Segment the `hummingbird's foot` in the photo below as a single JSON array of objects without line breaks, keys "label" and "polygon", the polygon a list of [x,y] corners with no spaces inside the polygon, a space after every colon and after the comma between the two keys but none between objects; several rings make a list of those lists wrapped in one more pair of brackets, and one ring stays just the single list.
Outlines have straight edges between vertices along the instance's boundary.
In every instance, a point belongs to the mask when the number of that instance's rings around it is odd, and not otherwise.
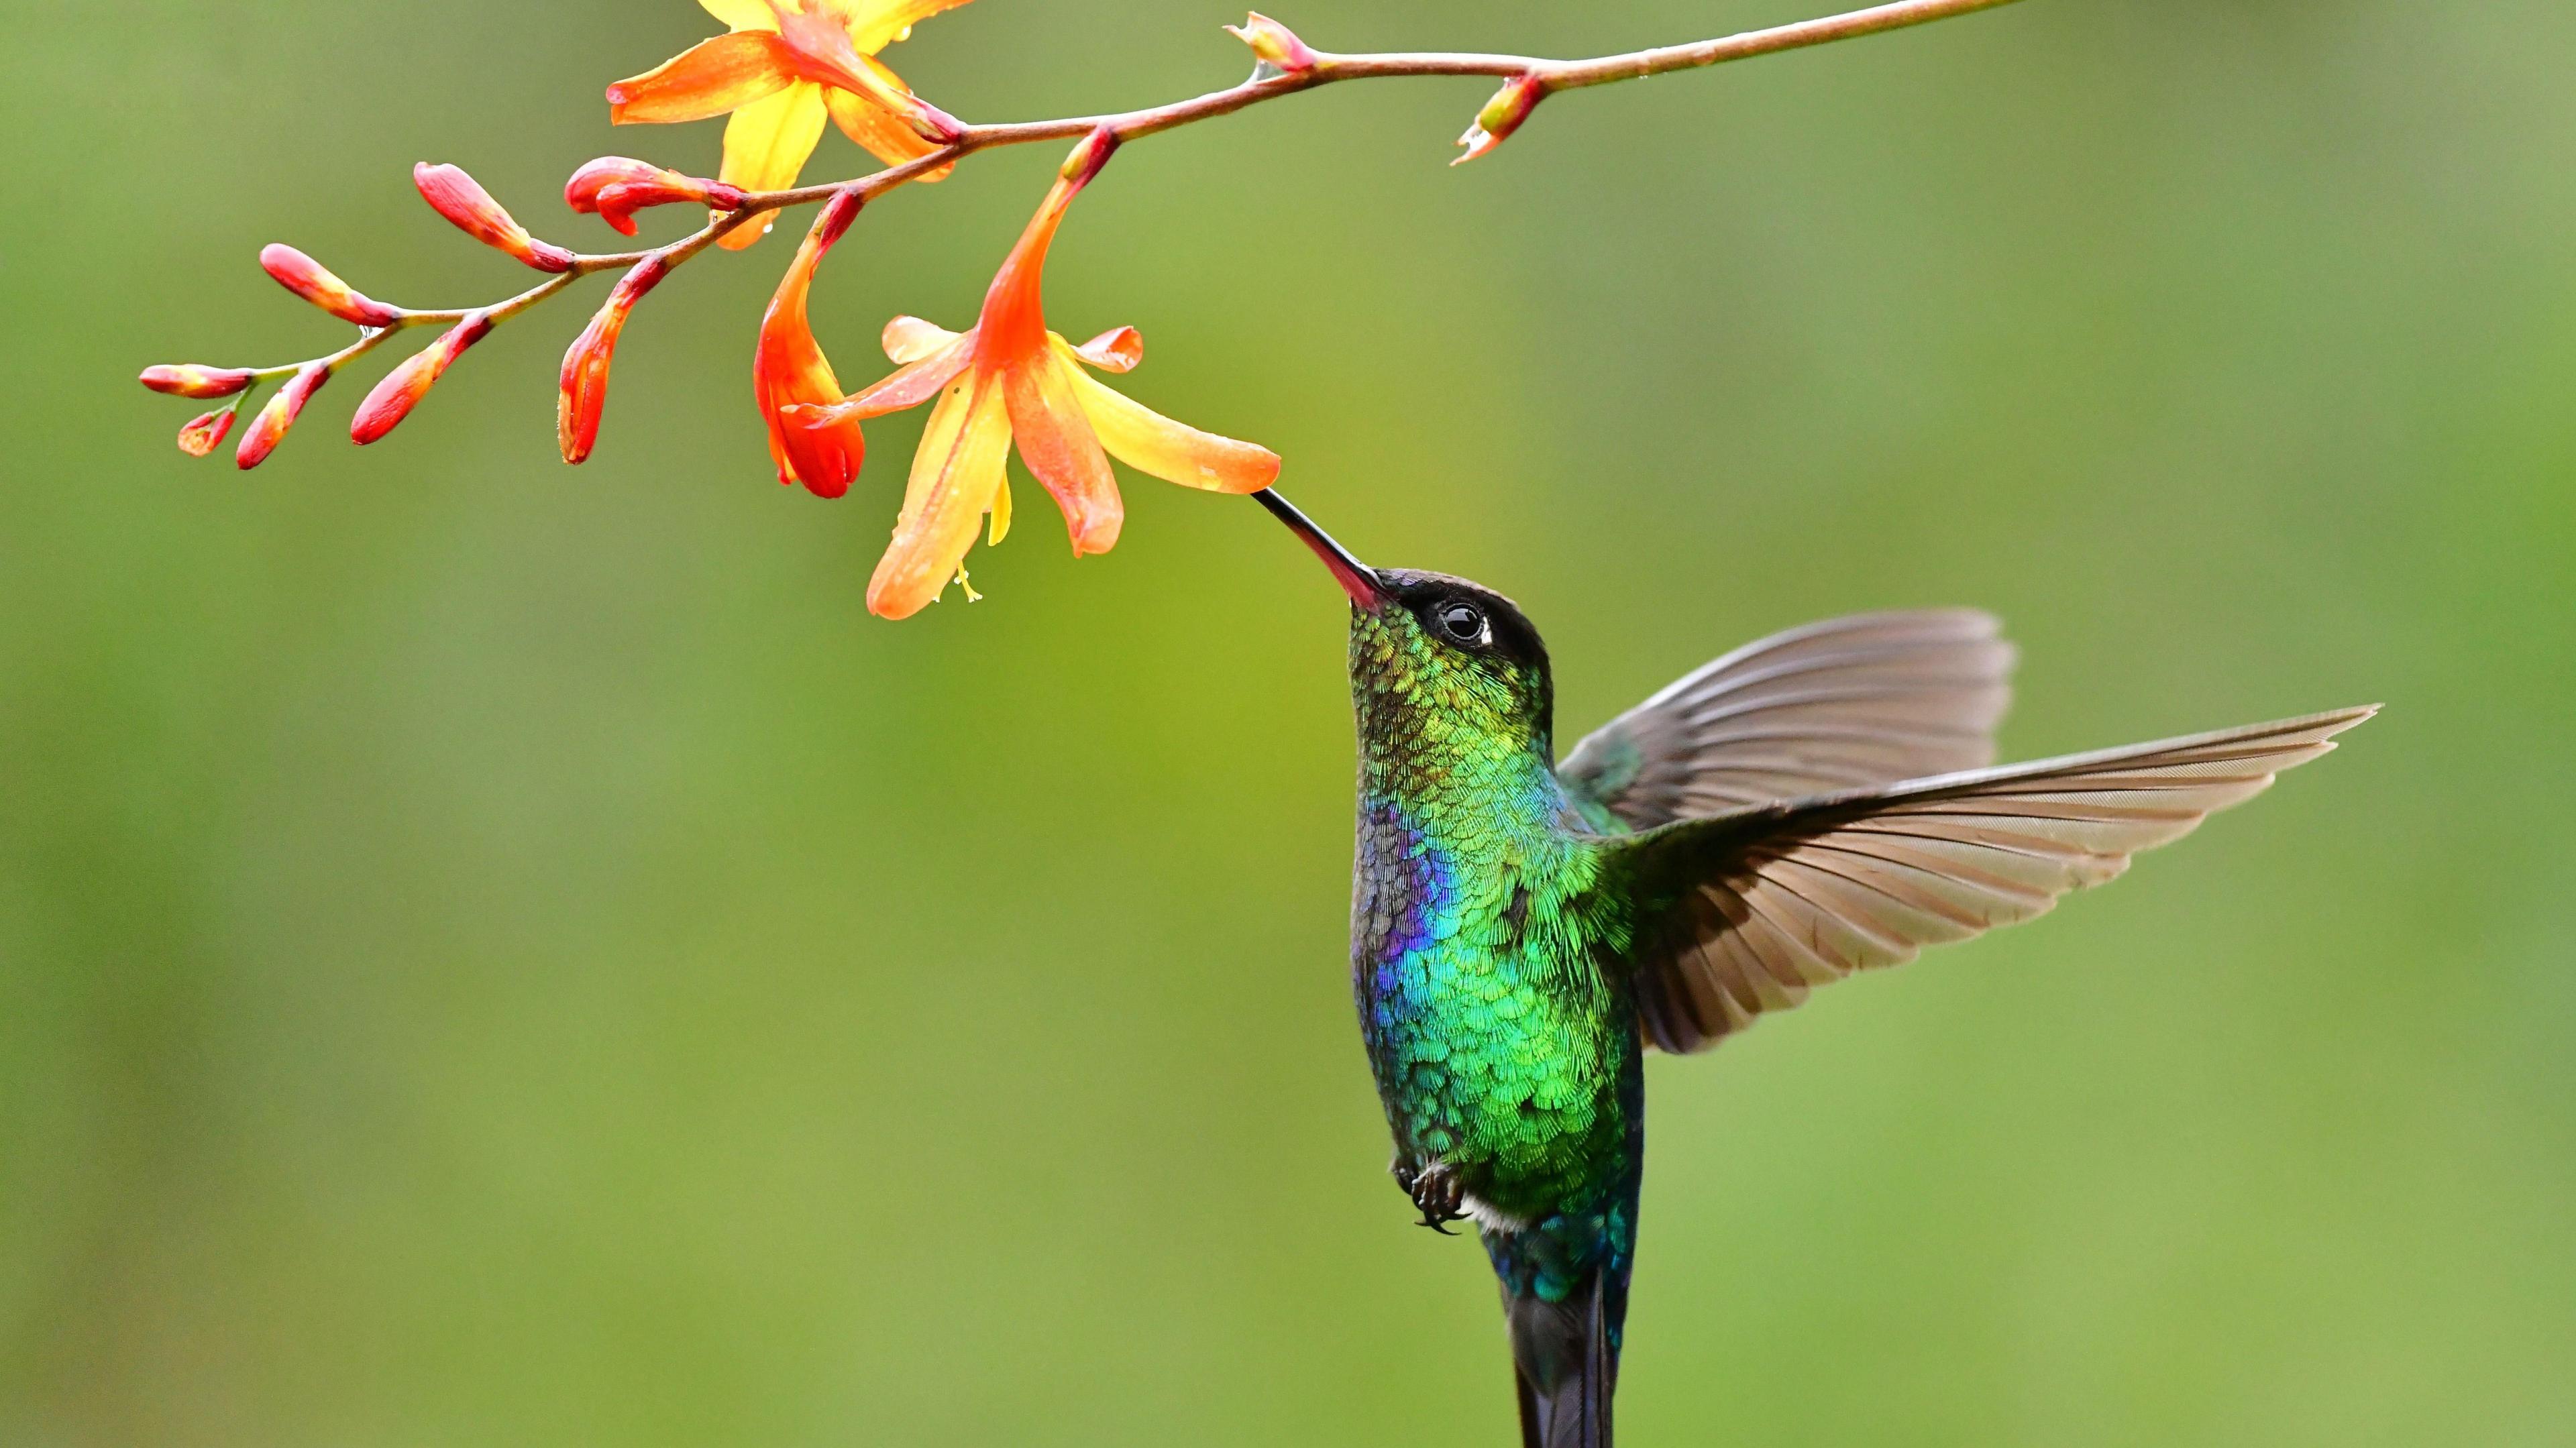
[{"label": "hummingbird's foot", "polygon": [[1465,1191],[1463,1183],[1447,1164],[1435,1161],[1418,1168],[1399,1160],[1394,1169],[1396,1179],[1423,1215],[1420,1224],[1444,1235],[1454,1235],[1446,1224],[1466,1218],[1462,1208]]}]

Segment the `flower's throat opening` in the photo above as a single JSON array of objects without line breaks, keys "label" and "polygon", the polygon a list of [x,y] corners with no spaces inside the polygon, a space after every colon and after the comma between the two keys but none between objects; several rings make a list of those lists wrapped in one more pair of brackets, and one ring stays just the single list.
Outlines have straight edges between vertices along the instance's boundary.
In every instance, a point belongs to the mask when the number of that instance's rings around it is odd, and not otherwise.
[{"label": "flower's throat opening", "polygon": [[1322,560],[1356,607],[1372,613],[1380,609],[1389,598],[1385,587],[1376,574],[1273,489],[1264,489],[1252,495]]}]

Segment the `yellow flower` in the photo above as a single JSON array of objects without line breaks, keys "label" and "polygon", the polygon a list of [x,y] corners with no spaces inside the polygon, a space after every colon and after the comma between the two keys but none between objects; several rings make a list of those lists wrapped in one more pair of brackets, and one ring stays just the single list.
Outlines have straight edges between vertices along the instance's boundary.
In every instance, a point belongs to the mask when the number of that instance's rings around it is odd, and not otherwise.
[{"label": "yellow flower", "polygon": [[[853,140],[891,166],[929,155],[962,133],[961,124],[918,97],[873,56],[885,46],[906,37],[915,23],[967,0],[699,0],[707,11],[730,26],[731,34],[704,42],[645,74],[617,82],[607,90],[615,124],[695,121],[730,112],[720,180],[748,191],[792,188],[819,140],[827,116]],[[765,221],[730,232],[722,244],[734,250],[749,246],[768,230]],[[941,179],[944,169],[922,179]]]},{"label": "yellow flower", "polygon": [[1178,485],[1243,495],[1268,488],[1280,472],[1281,459],[1264,447],[1208,433],[1164,417],[1090,377],[1084,367],[1124,374],[1141,362],[1143,342],[1133,328],[1119,328],[1077,347],[1046,326],[1041,277],[1052,241],[1073,200],[1104,165],[1117,140],[1104,128],[1075,148],[1062,173],[993,281],[976,327],[960,335],[909,316],[895,318],[884,331],[885,350],[902,369],[845,402],[785,406],[780,415],[787,427],[815,434],[808,446],[855,445],[859,422],[938,399],[921,436],[894,538],[872,578],[867,597],[870,611],[891,619],[907,618],[937,599],[951,579],[964,583],[963,562],[983,519],[989,516],[989,541],[998,544],[1009,529],[1012,505],[1005,469],[1012,448],[1054,499],[1066,518],[1075,556],[1108,552],[1121,532],[1125,512],[1108,458]]}]

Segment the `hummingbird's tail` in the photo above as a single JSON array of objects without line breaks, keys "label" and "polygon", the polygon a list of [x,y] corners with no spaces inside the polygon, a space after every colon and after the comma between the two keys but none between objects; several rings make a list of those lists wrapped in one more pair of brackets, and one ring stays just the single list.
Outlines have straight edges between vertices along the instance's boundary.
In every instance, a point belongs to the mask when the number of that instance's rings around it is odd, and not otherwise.
[{"label": "hummingbird's tail", "polygon": [[1610,1263],[1596,1264],[1585,1287],[1552,1304],[1536,1294],[1514,1295],[1506,1288],[1505,1307],[1514,1362],[1523,1448],[1612,1448],[1612,1401],[1617,1371]]}]

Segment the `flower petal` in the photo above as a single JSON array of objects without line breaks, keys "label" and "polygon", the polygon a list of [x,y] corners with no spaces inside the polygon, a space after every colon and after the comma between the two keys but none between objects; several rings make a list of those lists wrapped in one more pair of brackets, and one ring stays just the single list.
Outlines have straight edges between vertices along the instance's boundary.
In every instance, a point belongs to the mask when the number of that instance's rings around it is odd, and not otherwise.
[{"label": "flower petal", "polygon": [[[1143,345],[1140,333],[1131,325],[1106,332],[1073,349],[1082,362],[1100,370],[1122,374],[1132,370],[1143,361]],[[1058,336],[1054,340],[1060,344],[1065,340]]]},{"label": "flower petal", "polygon": [[1042,288],[1044,268],[1050,246],[1081,183],[1059,178],[990,283],[976,329],[992,364],[1005,369],[1028,365],[1047,352],[1052,335],[1044,325]]},{"label": "flower petal", "polygon": [[766,0],[700,0],[701,8],[736,31],[777,31],[778,16]]},{"label": "flower petal", "polygon": [[1011,428],[999,377],[980,370],[961,380],[943,397],[925,429],[893,540],[871,578],[867,600],[870,611],[893,620],[908,617],[934,601],[958,572],[984,514],[993,507],[1003,482]]},{"label": "flower petal", "polygon": [[889,321],[882,333],[882,344],[888,358],[898,364],[909,364],[923,360],[957,339],[959,335],[915,316],[899,315]]},{"label": "flower petal", "polygon": [[[748,191],[780,190],[793,186],[802,167],[818,143],[826,119],[820,86],[800,80],[773,96],[736,110],[727,127],[720,180]],[[755,244],[767,231],[771,221],[766,215],[727,234],[719,244],[727,249],[740,250]]]},{"label": "flower petal", "polygon": [[1106,552],[1115,545],[1123,520],[1123,504],[1106,456],[1066,375],[1070,366],[1051,351],[1041,354],[1032,365],[1011,370],[1005,378],[1005,393],[1013,433],[1022,461],[1056,501],[1065,516],[1075,556]]},{"label": "flower petal", "polygon": [[705,41],[647,73],[616,82],[607,90],[614,124],[687,122],[716,116],[771,97],[797,79],[792,56],[776,34],[745,31]]},{"label": "flower petal", "polygon": [[853,417],[864,418],[874,417],[920,405],[934,397],[976,360],[975,345],[977,334],[972,332],[956,337],[921,360],[908,365],[849,399],[844,407]]},{"label": "flower petal", "polygon": [[[917,134],[910,126],[865,95],[827,86],[824,97],[832,119],[844,134],[887,165],[899,165],[933,153],[941,148]],[[953,163],[926,171],[917,179],[926,182],[943,180],[955,170]]]},{"label": "flower petal", "polygon": [[845,26],[827,10],[780,11],[780,37],[797,72],[805,78],[835,88],[859,93],[899,118],[921,136],[943,145],[962,135],[962,124],[919,99],[893,72],[856,49]]},{"label": "flower petal", "polygon": [[1010,484],[1007,473],[997,487],[989,515],[987,546],[999,545],[1007,536],[1012,522],[1013,502]]},{"label": "flower petal", "polygon": [[1268,487],[1280,472],[1280,458],[1264,447],[1200,431],[1163,416],[1096,381],[1077,367],[1063,369],[1107,452],[1143,472],[1180,485],[1220,492],[1246,494]]},{"label": "flower petal", "polygon": [[968,0],[827,0],[847,26],[856,50],[870,55],[903,38],[903,33],[922,20],[963,4]]}]

